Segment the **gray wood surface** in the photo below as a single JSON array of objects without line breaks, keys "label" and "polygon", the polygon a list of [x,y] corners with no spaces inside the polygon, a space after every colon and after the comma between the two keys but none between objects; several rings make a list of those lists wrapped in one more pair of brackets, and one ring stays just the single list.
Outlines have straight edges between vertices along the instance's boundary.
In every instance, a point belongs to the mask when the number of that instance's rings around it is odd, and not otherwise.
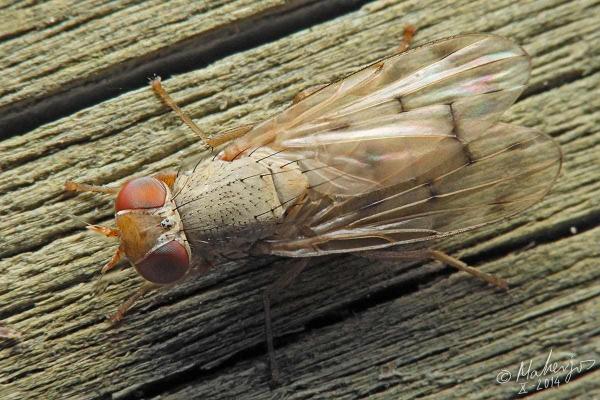
[{"label": "gray wood surface", "polygon": [[[596,1],[478,1],[454,2],[372,1],[355,11],[168,79],[163,83],[172,95],[208,133],[263,119],[284,108],[296,93],[308,86],[333,80],[393,52],[407,22],[418,26],[417,44],[462,32],[495,32],[521,43],[534,59],[531,86],[503,119],[544,130],[560,142],[565,158],[561,178],[548,196],[529,211],[510,220],[439,244],[440,248],[512,283],[506,294],[438,264],[381,263],[350,256],[318,259],[276,303],[274,321],[284,385],[270,390],[263,337],[261,291],[286,268],[286,263],[263,258],[246,265],[229,263],[169,291],[147,296],[115,329],[104,320],[142,282],[130,268],[100,277],[98,272],[117,244],[86,232],[80,220],[111,225],[112,201],[107,197],[89,194],[74,196],[61,191],[65,180],[114,185],[129,177],[170,168],[200,152],[195,138],[144,86],[0,142],[0,323],[20,331],[20,341],[0,340],[0,398],[120,398],[296,398],[455,398],[508,399],[517,397],[520,387],[514,380],[521,361],[541,370],[551,349],[554,362],[597,360],[594,369],[574,372],[568,384],[563,373],[560,386],[538,392],[532,378],[526,389],[540,399],[600,398],[600,268],[600,97],[600,4]],[[179,41],[231,22],[227,18],[249,19],[277,3],[242,1],[215,3],[191,15],[186,1],[165,8],[151,2],[91,2],[80,7],[59,1],[45,3],[4,1],[0,3],[1,28],[0,105],[27,104],[27,97],[51,97],[60,85],[82,86],[99,70],[117,67],[131,58],[141,59]],[[503,369],[512,372],[512,381],[500,385],[496,380]],[[39,13],[59,21],[50,24]]]},{"label": "gray wood surface", "polygon": [[[244,19],[284,3],[280,0],[257,1],[249,0],[223,0],[211,2],[174,1],[170,2],[156,0],[142,1],[53,0],[21,8],[19,2],[13,7],[3,9],[0,18],[0,37],[15,37],[11,40],[3,40],[0,44],[0,52],[5,55],[0,59],[0,68],[3,72],[0,87],[0,107],[26,99],[63,90],[65,86],[74,87],[98,74],[105,69],[123,64],[129,60],[148,55],[187,39]],[[126,72],[115,69],[114,74]]]}]

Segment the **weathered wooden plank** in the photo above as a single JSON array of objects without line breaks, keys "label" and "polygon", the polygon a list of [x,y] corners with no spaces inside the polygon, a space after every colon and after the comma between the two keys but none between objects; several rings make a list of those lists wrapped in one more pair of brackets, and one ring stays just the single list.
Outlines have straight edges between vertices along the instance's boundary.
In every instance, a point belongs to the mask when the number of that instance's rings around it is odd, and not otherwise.
[{"label": "weathered wooden plank", "polygon": [[207,2],[172,1],[100,1],[96,0],[80,1],[64,1],[54,0],[23,9],[5,10],[0,16],[0,38],[9,37],[0,42],[0,53],[5,55],[0,60],[0,68],[3,72],[0,82],[0,107],[46,93],[51,93],[63,90],[65,85],[92,77],[107,68],[154,52],[187,39],[260,13],[283,4],[281,0],[256,1],[248,0],[219,0]]},{"label": "weathered wooden plank", "polygon": [[203,67],[214,60],[277,38],[308,26],[312,20],[323,20],[355,10],[364,0],[334,0],[326,2],[311,0],[271,0],[262,2],[243,0],[214,0],[205,2],[107,1],[100,0],[74,1],[53,1],[36,4],[12,4],[0,13],[0,50],[5,56],[0,59],[0,68],[4,72],[0,79],[0,138],[24,133],[44,124],[145,85],[146,79],[154,74],[170,75]]},{"label": "weathered wooden plank", "polygon": [[[486,270],[509,279],[516,288],[503,295],[475,281],[432,264],[416,269],[398,264],[388,268],[351,256],[318,260],[275,308],[277,333],[300,329],[304,332],[286,337],[279,349],[287,385],[277,390],[297,398],[384,396],[395,398],[412,396],[510,398],[519,387],[495,384],[495,373],[530,358],[543,358],[550,348],[599,359],[597,280],[599,197],[598,175],[600,103],[596,93],[600,83],[599,33],[595,27],[598,2],[540,2],[516,8],[510,1],[482,2],[447,5],[406,2],[373,2],[360,11],[256,49],[225,58],[207,68],[170,79],[164,83],[208,132],[264,118],[284,106],[298,90],[345,74],[392,51],[406,21],[422,27],[418,39],[422,41],[463,31],[494,31],[521,41],[535,59],[530,94],[513,108],[505,119],[541,128],[557,138],[565,153],[565,171],[555,190],[535,209],[510,221],[448,242],[445,246]],[[96,272],[113,250],[112,244],[86,234],[67,214],[102,223],[111,217],[111,201],[95,196],[63,196],[61,186],[66,179],[105,183],[118,182],[130,175],[172,167],[197,149],[188,133],[146,89],[134,91],[23,135],[1,142],[0,205],[2,239],[0,269],[0,318],[23,332],[25,340],[19,346],[0,345],[0,384],[7,397],[131,397],[167,394],[178,397],[269,396],[262,344],[262,317],[259,293],[278,272],[267,259],[247,266],[227,264],[216,269],[206,277],[144,301],[121,326],[111,331],[103,320],[139,282],[132,271],[111,274],[109,291],[94,296]],[[552,392],[566,397],[594,389],[594,379],[587,375]],[[570,226],[589,231],[566,239]],[[548,243],[522,250],[528,242]]]}]

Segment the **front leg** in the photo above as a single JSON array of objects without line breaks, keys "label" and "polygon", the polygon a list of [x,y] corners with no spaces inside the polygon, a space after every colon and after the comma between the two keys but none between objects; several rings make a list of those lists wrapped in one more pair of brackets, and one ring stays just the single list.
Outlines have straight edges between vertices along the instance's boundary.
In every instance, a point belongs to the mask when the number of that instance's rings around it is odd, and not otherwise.
[{"label": "front leg", "polygon": [[414,36],[416,32],[416,27],[412,25],[406,25],[404,28],[403,33],[403,37],[399,46],[397,50],[400,53],[405,51],[409,49],[413,40]]},{"label": "front leg", "polygon": [[68,191],[79,192],[92,192],[108,194],[117,194],[120,188],[121,187],[116,187],[100,185],[92,185],[74,182],[72,181],[66,181],[64,185],[64,190]]},{"label": "front leg", "polygon": [[[89,192],[109,194],[118,194],[119,191],[122,185],[115,187],[116,186],[98,185],[91,185],[83,183],[79,183],[72,181],[66,181],[64,185],[64,190],[68,191],[77,192]],[[151,176],[163,182],[168,185],[171,189],[173,185],[177,176],[177,171],[163,171]]]},{"label": "front leg", "polygon": [[107,318],[114,324],[116,324],[122,320],[130,308],[141,298],[150,291],[155,290],[163,286],[158,285],[148,282],[146,282],[137,290],[124,302],[118,307],[117,311],[112,315]]}]

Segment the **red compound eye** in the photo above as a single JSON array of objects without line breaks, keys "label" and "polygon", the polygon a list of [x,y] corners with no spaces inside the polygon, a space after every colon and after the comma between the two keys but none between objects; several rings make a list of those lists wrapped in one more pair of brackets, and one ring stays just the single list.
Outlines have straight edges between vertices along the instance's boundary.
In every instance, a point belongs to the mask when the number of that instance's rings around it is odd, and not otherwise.
[{"label": "red compound eye", "polygon": [[115,209],[117,212],[123,210],[141,209],[161,207],[165,204],[166,191],[162,183],[156,179],[151,177],[142,177],[130,180],[122,186],[117,196],[115,203]]},{"label": "red compound eye", "polygon": [[182,278],[187,272],[189,268],[189,257],[186,249],[178,241],[171,241],[151,252],[139,262],[135,266],[139,274],[145,279],[153,283],[160,284],[166,284],[173,283]]}]

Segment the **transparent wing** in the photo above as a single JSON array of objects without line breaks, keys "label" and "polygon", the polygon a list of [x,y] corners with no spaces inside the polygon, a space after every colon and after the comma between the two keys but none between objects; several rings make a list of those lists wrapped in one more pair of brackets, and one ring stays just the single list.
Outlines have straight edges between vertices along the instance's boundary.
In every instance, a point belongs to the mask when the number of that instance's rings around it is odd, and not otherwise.
[{"label": "transparent wing", "polygon": [[528,56],[520,47],[504,38],[490,35],[464,35],[438,41],[385,59],[322,89],[255,128],[224,150],[220,158],[227,160],[251,155],[259,148],[260,153],[271,152],[274,157],[297,162],[309,182],[306,192],[290,209],[280,232],[263,246],[264,252],[292,256],[300,256],[363,250],[432,239],[474,228],[520,211],[537,201],[548,190],[560,167],[560,152],[550,138],[536,131],[497,122],[501,115],[516,99],[526,86],[530,68]]},{"label": "transparent wing", "polygon": [[[260,124],[225,149],[222,158],[230,160],[251,153],[254,148],[267,145],[276,150],[303,151],[330,164],[331,154],[330,147],[363,143],[392,136],[424,136],[428,134],[438,136],[473,130],[482,132],[496,122],[501,114],[512,104],[522,91],[529,78],[529,58],[523,49],[507,39],[491,35],[462,35],[428,44],[378,62],[320,90],[271,119]],[[371,153],[358,150],[353,153],[361,160]],[[349,172],[351,163],[344,163],[344,172]],[[362,176],[364,172],[361,167],[357,176]],[[427,106],[438,106],[428,110]]]},{"label": "transparent wing", "polygon": [[[561,150],[550,137],[538,131],[518,126],[500,123],[487,130],[484,134],[465,144],[462,156],[451,157],[445,169],[436,168],[436,175],[405,182],[353,197],[337,197],[325,196],[314,190],[309,190],[306,197],[277,235],[261,247],[268,253],[289,256],[307,256],[374,249],[437,239],[485,225],[515,214],[540,201],[552,185],[559,173],[561,161]],[[443,143],[439,147],[440,158],[446,158]]]}]

